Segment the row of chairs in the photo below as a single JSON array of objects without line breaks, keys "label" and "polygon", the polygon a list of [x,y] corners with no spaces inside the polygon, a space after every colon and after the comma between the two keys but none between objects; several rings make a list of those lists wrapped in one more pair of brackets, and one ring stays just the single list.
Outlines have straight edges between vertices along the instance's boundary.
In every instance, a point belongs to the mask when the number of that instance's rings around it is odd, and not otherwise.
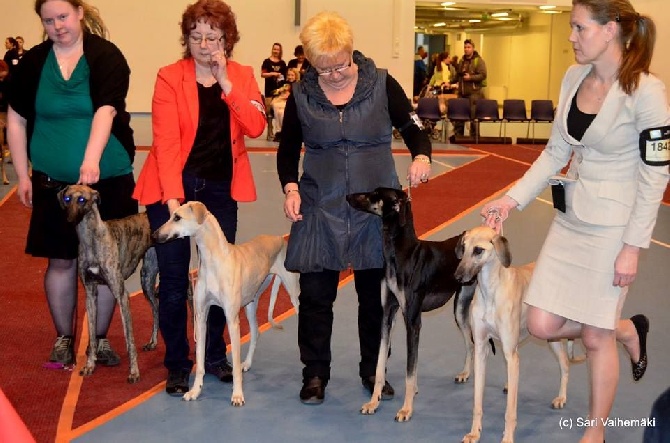
[{"label": "row of chairs", "polygon": [[[540,122],[552,123],[554,119],[554,108],[552,100],[531,100],[530,119],[528,116],[524,100],[514,99],[507,99],[503,101],[501,118],[497,100],[490,99],[479,99],[475,104],[475,119],[471,117],[470,101],[466,98],[455,98],[448,100],[446,116],[441,111],[438,98],[426,97],[418,100],[416,112],[418,116],[432,135],[446,141],[447,137],[446,122],[470,122],[477,125],[476,138],[475,143],[479,143],[479,124],[485,122],[500,122],[499,136],[506,140],[506,123],[528,123],[526,138],[528,138],[532,124],[532,143],[535,139],[535,123]],[[442,122],[441,130],[438,134],[437,122]]]}]

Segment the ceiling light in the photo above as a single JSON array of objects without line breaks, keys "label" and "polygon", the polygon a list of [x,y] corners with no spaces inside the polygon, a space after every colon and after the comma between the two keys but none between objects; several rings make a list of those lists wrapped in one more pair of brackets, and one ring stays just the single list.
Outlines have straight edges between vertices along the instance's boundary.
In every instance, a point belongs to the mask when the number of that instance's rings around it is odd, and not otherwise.
[{"label": "ceiling light", "polygon": [[538,7],[540,8],[538,9],[543,10],[549,10],[554,9],[557,7],[553,5],[543,5]]},{"label": "ceiling light", "polygon": [[455,2],[443,2],[442,1],[441,6],[451,6],[457,3]]},{"label": "ceiling light", "polygon": [[507,12],[496,12],[491,14],[491,17],[497,18],[502,17],[508,17],[509,15],[509,13]]},{"label": "ceiling light", "polygon": [[468,22],[473,23],[478,23],[482,21],[479,19],[471,19],[469,20],[468,21]]},{"label": "ceiling light", "polygon": [[563,11],[555,10],[544,10],[539,12],[549,14],[561,14],[562,12]]},{"label": "ceiling light", "polygon": [[510,21],[514,20],[514,18],[508,17],[497,17],[496,20],[501,21]]},{"label": "ceiling light", "polygon": [[433,27],[441,27],[446,26],[446,23],[444,22],[439,22],[434,24],[433,23]]}]

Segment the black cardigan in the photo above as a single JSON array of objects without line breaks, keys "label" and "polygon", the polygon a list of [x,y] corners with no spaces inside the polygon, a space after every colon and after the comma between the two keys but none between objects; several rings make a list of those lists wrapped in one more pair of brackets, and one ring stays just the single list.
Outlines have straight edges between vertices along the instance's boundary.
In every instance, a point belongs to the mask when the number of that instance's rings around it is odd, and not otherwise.
[{"label": "black cardigan", "polygon": [[[83,40],[83,52],[90,69],[90,92],[94,111],[105,105],[110,105],[115,108],[116,112],[112,125],[111,133],[119,140],[126,150],[132,163],[135,155],[135,146],[133,136],[133,131],[130,126],[130,115],[126,110],[126,105],[125,101],[129,86],[130,69],[125,58],[118,48],[112,43],[99,36],[85,32]],[[36,96],[42,71],[53,45],[52,40],[46,40],[25,53],[10,80],[8,91],[9,106],[27,121],[27,131],[28,147],[33,133],[36,113],[35,108]]]}]

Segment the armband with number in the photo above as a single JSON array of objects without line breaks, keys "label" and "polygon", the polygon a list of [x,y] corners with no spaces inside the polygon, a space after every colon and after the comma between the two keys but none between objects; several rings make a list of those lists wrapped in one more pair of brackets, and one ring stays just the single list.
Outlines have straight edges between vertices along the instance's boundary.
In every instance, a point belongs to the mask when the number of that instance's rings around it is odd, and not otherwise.
[{"label": "armband with number", "polygon": [[670,126],[646,129],[640,133],[639,142],[639,146],[641,157],[645,164],[652,166],[663,166],[670,165]]}]

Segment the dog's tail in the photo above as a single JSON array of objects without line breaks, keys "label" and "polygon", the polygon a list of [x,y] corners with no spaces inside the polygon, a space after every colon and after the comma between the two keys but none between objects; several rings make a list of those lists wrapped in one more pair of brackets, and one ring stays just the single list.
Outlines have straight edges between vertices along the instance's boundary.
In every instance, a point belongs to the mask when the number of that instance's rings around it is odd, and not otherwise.
[{"label": "dog's tail", "polygon": [[278,275],[274,275],[274,281],[272,286],[269,304],[268,311],[268,320],[272,327],[278,329],[283,329],[282,325],[275,322],[273,316],[275,306],[280,286],[282,282],[280,277]]},{"label": "dog's tail", "polygon": [[567,348],[567,352],[568,358],[570,363],[578,363],[582,362],[586,360],[586,355],[585,353],[581,354],[583,355],[575,356],[574,345],[575,341],[571,339],[570,339],[566,341]]}]

